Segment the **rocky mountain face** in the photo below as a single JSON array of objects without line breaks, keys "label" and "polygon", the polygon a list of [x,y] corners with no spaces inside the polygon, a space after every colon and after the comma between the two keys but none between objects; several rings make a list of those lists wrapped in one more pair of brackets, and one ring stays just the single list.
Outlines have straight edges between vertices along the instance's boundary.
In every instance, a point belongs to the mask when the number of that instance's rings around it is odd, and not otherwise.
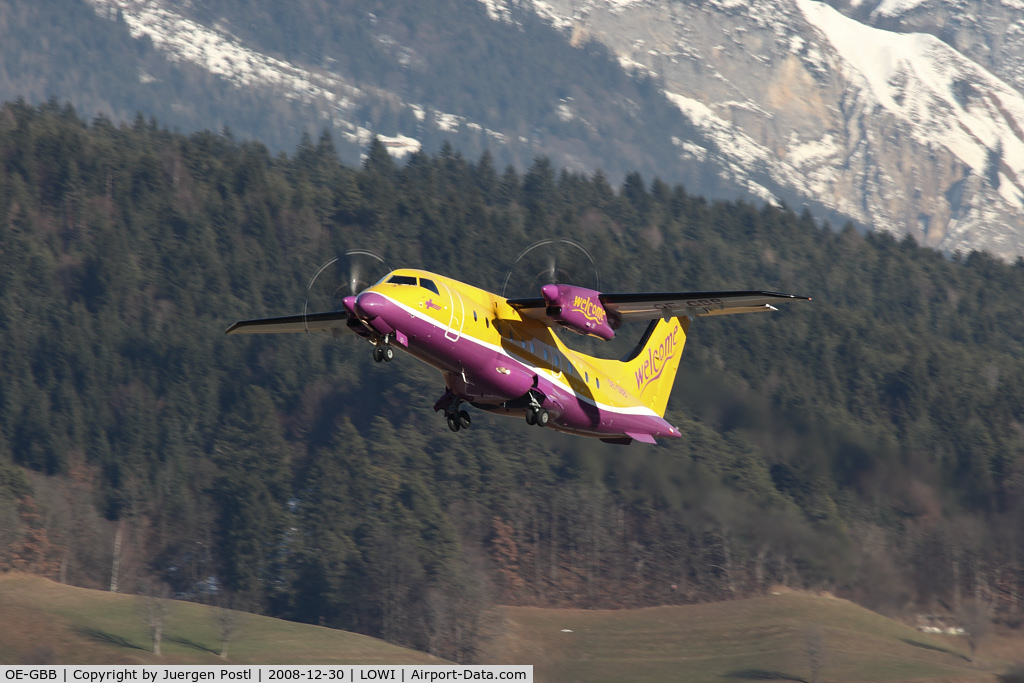
[{"label": "rocky mountain face", "polygon": [[716,158],[732,178],[758,192],[750,178],[757,170],[779,184],[876,229],[911,235],[920,242],[947,251],[984,249],[1008,259],[1024,253],[1024,79],[1024,3],[1014,1],[890,0],[870,6],[851,3],[835,7],[810,0],[701,1],[629,0],[536,0],[537,11],[578,41],[593,38],[609,46],[623,65],[653,77],[699,130],[718,144],[715,151],[679,139],[679,154],[699,159]]},{"label": "rocky mountain face", "polygon": [[1024,252],[1024,2],[1017,0],[739,0],[444,0],[420,1],[275,0],[15,0],[0,7],[0,99],[66,99],[86,110],[130,119],[136,109],[178,128],[225,127],[290,151],[302,132],[332,131],[343,157],[352,160],[377,133],[396,157],[450,143],[470,157],[489,149],[499,165],[528,166],[537,155],[549,156],[555,166],[590,173],[602,168],[614,183],[633,170],[715,197],[745,196],[809,209],[821,218],[903,234],[947,252],[979,248],[1011,260]]},{"label": "rocky mountain face", "polygon": [[602,170],[610,183],[618,186],[629,172],[684,185],[691,192],[713,197],[748,196],[727,177],[707,170],[707,163],[679,156],[672,137],[709,144],[654,82],[631,76],[605,47],[595,41],[574,48],[563,33],[524,5],[510,9],[506,21],[493,21],[484,5],[473,0],[203,0],[13,0],[0,4],[0,100],[69,101],[88,119],[100,112],[115,120],[133,121],[137,112],[183,132],[206,128],[262,141],[273,151],[293,152],[305,132],[316,138],[326,128],[344,162],[357,164],[372,136],[378,135],[396,158],[418,151],[436,152],[449,142],[453,150],[473,159],[488,151],[499,170],[510,163],[523,172],[539,157],[548,157],[554,167],[588,173]]}]

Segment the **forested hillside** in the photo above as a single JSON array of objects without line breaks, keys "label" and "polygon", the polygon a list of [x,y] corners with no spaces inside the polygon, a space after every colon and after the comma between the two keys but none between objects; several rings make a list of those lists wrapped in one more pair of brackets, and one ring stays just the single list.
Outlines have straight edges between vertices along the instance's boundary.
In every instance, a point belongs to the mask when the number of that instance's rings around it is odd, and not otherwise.
[{"label": "forested hillside", "polygon": [[[444,149],[397,166],[378,143],[358,169],[340,163],[329,137],[304,141],[293,155],[272,156],[262,145],[211,133],[176,135],[141,117],[131,126],[82,122],[71,108],[7,104],[0,117],[0,562],[86,586],[108,587],[115,572],[120,591],[161,591],[199,600],[227,599],[264,613],[361,631],[461,660],[472,658],[491,603],[629,607],[757,595],[776,583],[830,589],[878,609],[955,610],[968,599],[992,605],[997,618],[1019,624],[1024,565],[1024,264],[1004,265],[981,253],[947,259],[907,241],[820,226],[785,209],[708,201],[635,174],[616,190],[603,178],[564,173],[540,159],[524,175]],[[392,265],[423,266],[498,291],[517,250],[554,234],[576,239],[598,257],[605,291],[769,289],[813,296],[814,302],[769,315],[700,320],[693,324],[668,416],[685,438],[656,446],[613,447],[478,413],[471,431],[452,434],[430,407],[444,389],[436,372],[400,354],[396,363],[374,364],[364,341],[313,336],[227,338],[222,332],[233,320],[300,311],[310,275],[328,258],[351,246],[377,249]]]}]

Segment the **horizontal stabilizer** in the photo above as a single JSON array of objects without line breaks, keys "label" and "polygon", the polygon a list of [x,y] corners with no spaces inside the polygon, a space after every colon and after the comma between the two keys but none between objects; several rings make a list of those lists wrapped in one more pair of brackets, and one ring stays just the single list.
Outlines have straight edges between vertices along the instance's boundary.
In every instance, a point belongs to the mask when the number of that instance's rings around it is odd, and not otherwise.
[{"label": "horizontal stabilizer", "polygon": [[645,433],[629,432],[625,432],[626,436],[636,441],[644,443],[653,444],[657,444],[656,439],[652,435]]},{"label": "horizontal stabilizer", "polygon": [[236,322],[227,329],[225,334],[261,334],[315,332],[326,332],[345,327],[349,316],[344,310],[303,315],[304,314],[280,317],[249,320]]}]

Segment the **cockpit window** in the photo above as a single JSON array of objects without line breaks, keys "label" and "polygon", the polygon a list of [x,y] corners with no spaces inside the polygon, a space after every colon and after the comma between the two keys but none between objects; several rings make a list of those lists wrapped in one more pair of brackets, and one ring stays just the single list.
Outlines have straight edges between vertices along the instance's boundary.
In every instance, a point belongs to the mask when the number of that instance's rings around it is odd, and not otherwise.
[{"label": "cockpit window", "polygon": [[421,286],[439,295],[438,289],[433,281],[425,278],[421,278],[419,282]]},{"label": "cockpit window", "polygon": [[407,285],[417,285],[417,278],[412,276],[395,275],[387,281],[392,284]]}]

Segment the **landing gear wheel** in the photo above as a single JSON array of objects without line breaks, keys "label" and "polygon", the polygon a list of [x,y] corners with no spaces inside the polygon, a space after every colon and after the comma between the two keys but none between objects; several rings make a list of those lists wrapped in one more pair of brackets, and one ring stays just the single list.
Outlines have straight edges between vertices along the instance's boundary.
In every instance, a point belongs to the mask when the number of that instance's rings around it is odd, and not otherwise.
[{"label": "landing gear wheel", "polygon": [[547,410],[541,409],[536,412],[535,420],[536,425],[543,428],[548,425],[550,420],[550,416]]},{"label": "landing gear wheel", "polygon": [[447,422],[450,430],[453,432],[459,431],[461,427],[459,419],[454,415],[449,415],[447,418]]},{"label": "landing gear wheel", "polygon": [[378,346],[373,349],[373,357],[374,361],[379,363],[383,361],[385,357],[385,351],[383,347]]},{"label": "landing gear wheel", "polygon": [[386,345],[383,347],[382,354],[383,359],[386,363],[392,361],[394,357],[394,350],[390,345]]},{"label": "landing gear wheel", "polygon": [[461,428],[468,429],[471,425],[471,420],[470,416],[468,412],[463,410],[458,413],[458,421]]},{"label": "landing gear wheel", "polygon": [[527,424],[532,426],[536,424],[536,411],[533,407],[526,408],[525,419]]}]

